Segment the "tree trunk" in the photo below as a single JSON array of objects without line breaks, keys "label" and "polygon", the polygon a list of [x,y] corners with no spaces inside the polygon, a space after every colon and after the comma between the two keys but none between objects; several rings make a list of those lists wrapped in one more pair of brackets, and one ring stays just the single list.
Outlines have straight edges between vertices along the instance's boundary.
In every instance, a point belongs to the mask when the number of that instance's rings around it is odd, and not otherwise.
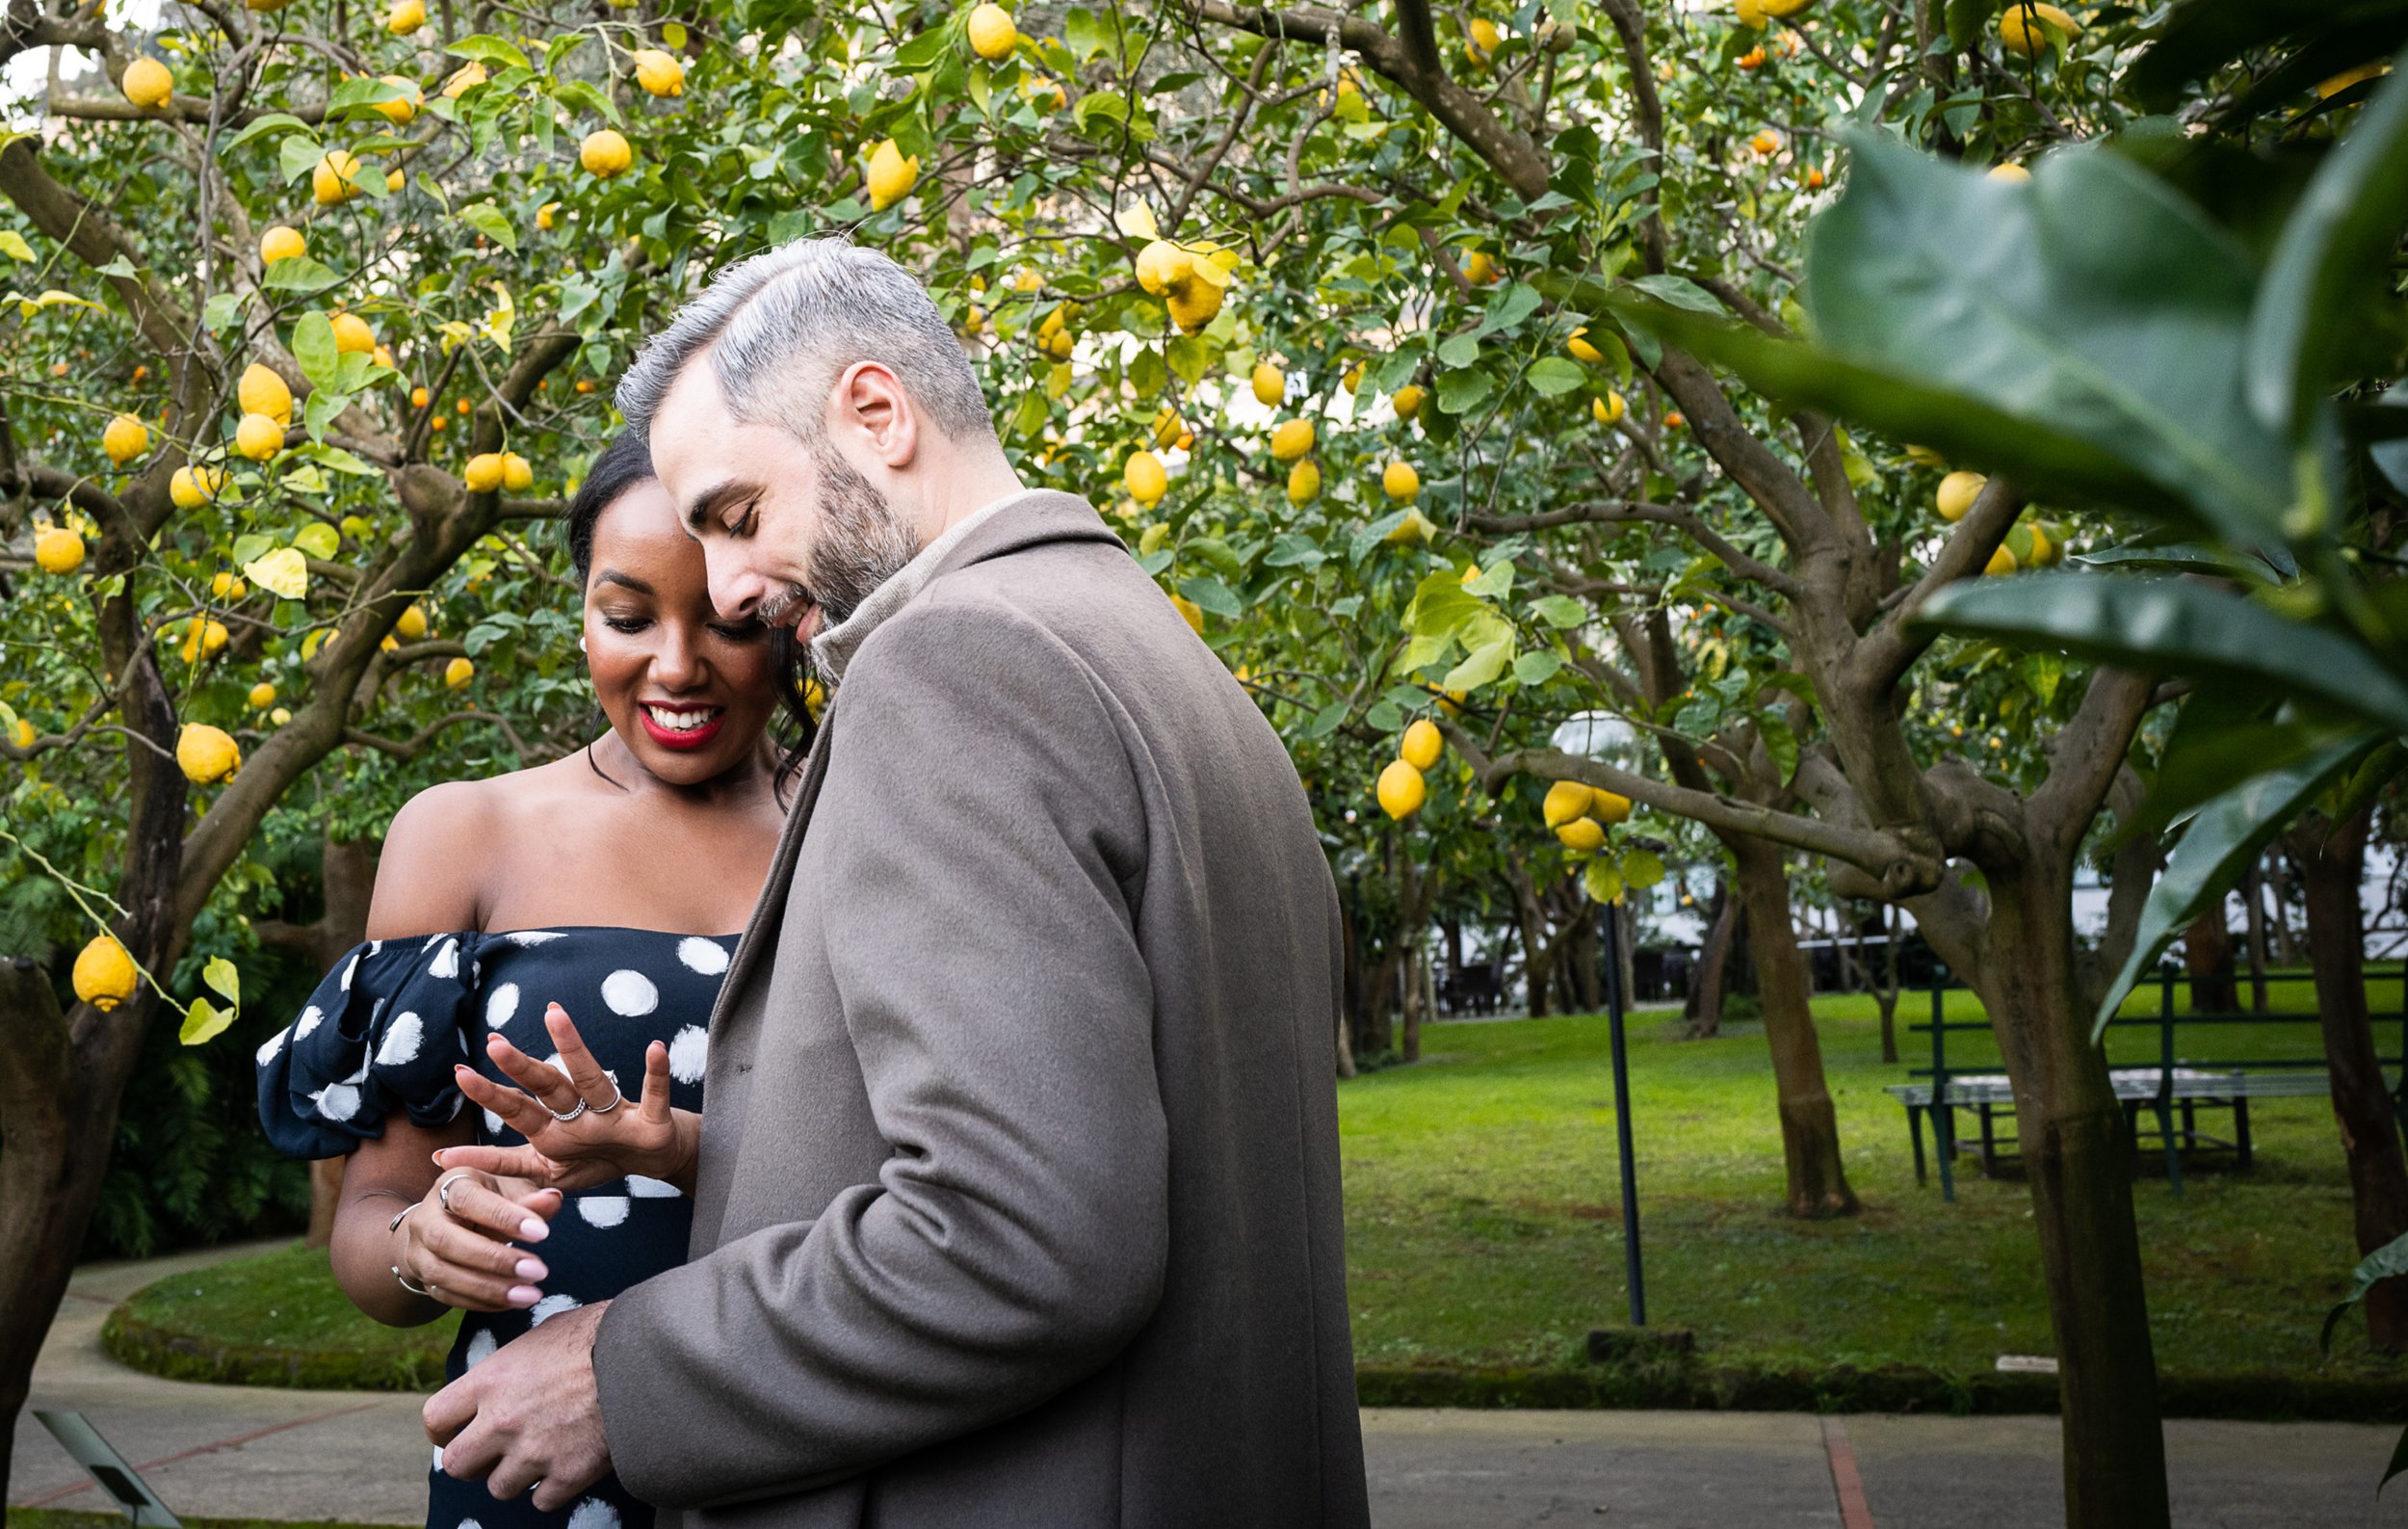
[{"label": "tree trunk", "polygon": [[2265,862],[2265,883],[2271,901],[2270,936],[2274,962],[2278,966],[2290,967],[2299,964],[2299,956],[2290,921],[2290,890],[2288,867],[2280,855],[2269,857]]},{"label": "tree trunk", "polygon": [[2265,977],[2267,955],[2263,885],[2264,881],[2260,866],[2254,863],[2244,877],[2242,891],[2245,907],[2246,946],[2252,990],[2252,1010],[2259,1015],[2268,1013],[2268,991]]},{"label": "tree trunk", "polygon": [[2013,1088],[2019,1131],[2059,1359],[2062,1446],[2069,1529],[2164,1529],[2170,1522],[2161,1420],[2132,1190],[2133,1148],[2101,1048],[2089,1041],[2088,1015],[2078,998],[2069,857],[2064,867],[2012,870],[1986,867],[1990,914],[1977,989],[1990,1016]]},{"label": "tree trunk", "polygon": [[2213,908],[2187,926],[2184,937],[2184,960],[2188,978],[2191,1011],[2202,1013],[2237,1013],[2239,1002],[2233,967],[2232,939],[2226,922],[2228,909],[2221,898]]},{"label": "tree trunk", "polygon": [[1558,941],[1567,1012],[1594,1014],[1603,1006],[1600,977],[1601,944],[1595,911],[1584,904],[1576,905],[1566,936]]},{"label": "tree trunk", "polygon": [[1421,1053],[1421,1036],[1429,991],[1429,959],[1420,951],[1408,949],[1408,955],[1403,966],[1404,989],[1400,1055],[1402,1063],[1418,1063]]},{"label": "tree trunk", "polygon": [[1727,961],[1733,946],[1740,911],[1736,901],[1730,897],[1727,879],[1717,878],[1710,920],[1688,996],[1688,1016],[1691,1038],[1697,1039],[1718,1036],[1723,1015]]},{"label": "tree trunk", "polygon": [[1879,1015],[1882,1063],[1894,1065],[1899,1062],[1896,1024],[1896,1015],[1900,993],[1898,943],[1902,937],[1902,911],[1892,905],[1884,909],[1883,926],[1885,941],[1881,980],[1872,986]]},{"label": "tree trunk", "polygon": [[1549,1013],[1548,949],[1546,936],[1547,923],[1536,885],[1518,853],[1511,857],[1508,879],[1523,954],[1526,1011],[1531,1017],[1543,1016]]},{"label": "tree trunk", "polygon": [[[2355,1240],[2361,1256],[2408,1232],[2408,1164],[2370,1029],[2364,977],[2363,913],[2360,895],[2371,806],[2337,826],[2312,815],[2288,834],[2290,851],[2300,865],[2309,943],[2333,1105],[2352,1191]],[[2393,1279],[2376,1283],[2363,1303],[2369,1341],[2388,1353],[2408,1348],[2408,1279]]]},{"label": "tree trunk", "polygon": [[[321,881],[323,910],[319,920],[303,925],[254,920],[253,931],[262,943],[300,951],[322,973],[331,970],[344,954],[363,942],[377,875],[378,849],[368,841],[340,841],[328,834],[323,841]],[[338,1157],[313,1162],[311,1173],[312,1195],[306,1246],[322,1249],[330,1241],[348,1157]]]},{"label": "tree trunk", "polygon": [[1786,1212],[1793,1217],[1822,1218],[1856,1214],[1860,1205],[1845,1177],[1834,1108],[1825,1080],[1819,1041],[1809,1006],[1811,979],[1788,914],[1789,889],[1781,848],[1766,840],[1735,835],[1724,842],[1736,860],[1735,883],[1748,921],[1767,1041],[1772,1059],[1787,1175]]}]

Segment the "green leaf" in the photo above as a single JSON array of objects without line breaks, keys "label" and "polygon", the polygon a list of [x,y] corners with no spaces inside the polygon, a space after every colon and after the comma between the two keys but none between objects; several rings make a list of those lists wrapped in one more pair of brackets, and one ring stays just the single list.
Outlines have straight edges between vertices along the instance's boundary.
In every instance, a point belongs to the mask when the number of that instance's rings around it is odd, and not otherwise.
[{"label": "green leaf", "polygon": [[1543,649],[1522,654],[1513,661],[1513,672],[1516,682],[1528,688],[1543,685],[1561,670],[1564,661],[1561,654],[1551,649]]},{"label": "green leaf", "polygon": [[1168,341],[1165,348],[1165,358],[1171,372],[1191,387],[1212,371],[1213,352],[1210,343],[1198,335],[1180,335]]},{"label": "green leaf", "polygon": [[316,389],[309,395],[303,409],[303,426],[313,440],[321,440],[332,422],[351,403],[350,394],[336,387],[327,386]]},{"label": "green leaf", "polygon": [[1665,870],[1662,858],[1652,851],[1634,848],[1621,857],[1620,871],[1627,883],[1634,888],[1644,889],[1660,884],[1664,880]]},{"label": "green leaf", "polygon": [[1454,368],[1470,367],[1479,357],[1479,342],[1474,336],[1466,334],[1453,335],[1441,342],[1436,351],[1437,357],[1443,365]]},{"label": "green leaf", "polygon": [[1667,275],[1653,275],[1631,278],[1630,285],[1673,306],[1718,317],[1722,316],[1725,310],[1717,299],[1697,284],[1683,277]]},{"label": "green leaf", "polygon": [[1328,704],[1316,714],[1305,729],[1305,735],[1309,740],[1326,737],[1344,723],[1348,710],[1348,703],[1342,700]]},{"label": "green leaf", "polygon": [[[2403,1234],[2365,1256],[2353,1271],[2350,1289],[2328,1314],[2319,1340],[2319,1350],[2329,1358],[2332,1336],[2336,1326],[2348,1309],[2363,1301],[2376,1283],[2385,1279],[2408,1275],[2408,1234]],[[2398,1469],[2395,1451],[2394,1473]]]},{"label": "green leaf", "polygon": [[219,148],[220,157],[224,158],[252,141],[276,134],[297,131],[306,133],[310,132],[309,125],[297,117],[288,114],[272,112],[255,119],[226,140]]},{"label": "green leaf", "polygon": [[1950,47],[1955,52],[1965,52],[1976,44],[1984,24],[1997,5],[1997,0],[1948,0],[1946,13],[1948,35]]},{"label": "green leaf", "polygon": [[239,971],[231,961],[221,956],[211,958],[205,964],[202,975],[202,982],[239,1009],[241,998]]},{"label": "green leaf", "polygon": [[1266,566],[1275,567],[1297,567],[1307,568],[1318,567],[1327,557],[1317,544],[1297,534],[1286,533],[1276,537],[1263,560]]},{"label": "green leaf", "polygon": [[624,126],[624,120],[615,102],[590,82],[578,79],[560,81],[554,88],[555,97],[563,105],[575,110],[589,111],[602,116],[615,126]]},{"label": "green leaf", "polygon": [[1514,657],[1515,642],[1510,627],[1500,624],[1503,630],[1469,649],[1465,658],[1440,681],[1440,688],[1446,691],[1470,693],[1495,680]]},{"label": "green leaf", "polygon": [[272,290],[301,292],[320,290],[336,284],[342,279],[339,274],[313,258],[303,255],[279,260],[266,267],[262,284]]},{"label": "green leaf", "polygon": [[232,1024],[235,1015],[231,1009],[220,1009],[204,998],[196,997],[187,1011],[179,1030],[179,1041],[188,1047],[203,1044],[224,1031]]},{"label": "green leaf", "polygon": [[313,137],[305,135],[285,138],[278,145],[280,178],[288,182],[309,173],[325,155],[324,146]]},{"label": "green leaf", "polygon": [[1517,281],[1508,285],[1490,301],[1474,334],[1482,337],[1511,329],[1519,325],[1540,306],[1543,299],[1539,291],[1529,284]]},{"label": "green leaf", "polygon": [[1458,575],[1449,568],[1425,575],[1418,585],[1404,615],[1403,627],[1409,634],[1442,640],[1457,638],[1473,622],[1494,612],[1465,589]]},{"label": "green leaf", "polygon": [[1615,903],[1621,900],[1624,890],[1624,880],[1618,867],[1602,856],[1589,861],[1583,874],[1583,887],[1591,899],[1600,903]]},{"label": "green leaf", "polygon": [[[2254,280],[2248,254],[2191,202],[2122,154],[2073,148],[2046,156],[2028,186],[2002,182],[1872,137],[1859,137],[1845,193],[1810,233],[1804,296],[1818,342],[1834,356],[1960,395],[2033,428],[2074,436],[2148,479],[2164,495],[2191,503],[2238,542],[2274,540],[2292,492],[2290,449],[2248,407],[2242,378]],[[2028,480],[2023,453],[2009,453],[1997,464]]]},{"label": "green leaf", "polygon": [[239,566],[251,562],[263,556],[275,546],[275,539],[265,534],[253,532],[238,536],[232,543],[230,560]]},{"label": "green leaf", "polygon": [[517,235],[509,218],[491,202],[477,202],[459,208],[455,215],[462,222],[511,252],[517,250]]},{"label": "green leaf", "polygon": [[2349,9],[2329,0],[2192,0],[2173,8],[2152,45],[2125,74],[2124,83],[2150,111],[2167,112],[2180,102],[2183,87],[2248,52],[2311,27],[2328,26]]},{"label": "green leaf", "polygon": [[2361,735],[2285,768],[2257,776],[2202,807],[2189,824],[2145,903],[2132,951],[2098,1009],[2092,1038],[2095,1043],[2141,974],[2151,968],[2183,930],[2236,884],[2275,835],[2380,739]]},{"label": "green leaf", "polygon": [[1782,780],[1785,784],[1794,777],[1799,757],[1799,744],[1793,730],[1786,720],[1776,715],[1765,715],[1758,720],[1758,727],[1768,753],[1777,767]]},{"label": "green leaf", "polygon": [[1530,385],[1541,395],[1553,396],[1574,390],[1586,384],[1586,377],[1579,363],[1562,356],[1546,356],[1532,363],[1526,377]]},{"label": "green leaf", "polygon": [[1349,543],[1348,562],[1357,565],[1390,534],[1403,524],[1411,513],[1410,507],[1388,513],[1357,530]]},{"label": "green leaf", "polygon": [[331,384],[338,367],[341,354],[334,335],[330,319],[325,313],[314,310],[302,315],[294,328],[292,349],[295,359],[315,387],[325,387]]},{"label": "green leaf", "polygon": [[1569,629],[1583,624],[1589,617],[1588,608],[1577,598],[1561,594],[1551,594],[1533,602],[1531,608],[1542,620],[1558,629]]},{"label": "green leaf", "polygon": [[1208,576],[1182,578],[1179,582],[1182,593],[1207,613],[1226,619],[1235,619],[1243,616],[1244,607],[1236,594],[1219,579]]},{"label": "green leaf", "polygon": [[203,325],[212,332],[221,331],[237,321],[244,302],[243,294],[236,292],[221,292],[208,299],[203,307]]},{"label": "green leaf", "polygon": [[444,51],[451,55],[497,66],[531,69],[532,66],[526,55],[512,43],[497,36],[477,33],[448,46]]},{"label": "green leaf", "polygon": [[333,558],[339,549],[339,535],[335,528],[319,522],[314,522],[296,532],[292,544],[306,556],[324,561]]},{"label": "green leaf", "polygon": [[0,229],[0,253],[22,262],[33,262],[38,259],[35,252],[22,235],[11,229]]},{"label": "green leaf", "polygon": [[2408,221],[2408,73],[2395,71],[2366,104],[2357,123],[2323,161],[2281,231],[2251,315],[2244,369],[2250,402],[2264,426],[2296,441],[2308,435],[2310,418],[2328,405],[2330,390],[2344,378],[2339,365],[2358,356],[2374,303],[2390,299],[2389,260]]},{"label": "green leaf", "polygon": [[1503,600],[1510,595],[1517,569],[1510,558],[1501,556],[1470,579],[1461,582],[1466,593],[1483,600]]},{"label": "green leaf", "polygon": [[243,566],[244,574],[253,583],[286,600],[299,600],[305,596],[309,580],[305,555],[297,547],[289,546],[274,550]]},{"label": "green leaf", "polygon": [[1485,371],[1465,369],[1442,373],[1437,382],[1437,399],[1439,409],[1448,414],[1462,414],[1479,406],[1494,389],[1494,381]]},{"label": "green leaf", "polygon": [[2275,694],[2313,695],[2395,731],[2408,731],[2408,686],[2362,645],[2334,631],[2283,618],[2246,599],[2191,581],[2069,572],[2036,572],[2006,579],[1963,581],[1940,592],[1923,606],[1916,622],[1961,634],[2013,641],[2147,671],[2217,680],[2261,682]]}]

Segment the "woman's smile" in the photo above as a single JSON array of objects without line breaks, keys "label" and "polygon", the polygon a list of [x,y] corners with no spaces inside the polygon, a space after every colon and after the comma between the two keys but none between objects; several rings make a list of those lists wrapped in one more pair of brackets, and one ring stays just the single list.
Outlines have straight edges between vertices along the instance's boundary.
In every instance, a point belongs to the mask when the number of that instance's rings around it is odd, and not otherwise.
[{"label": "woman's smile", "polygon": [[639,714],[648,736],[662,747],[682,751],[701,750],[720,734],[728,709],[723,706],[646,700],[640,703]]}]

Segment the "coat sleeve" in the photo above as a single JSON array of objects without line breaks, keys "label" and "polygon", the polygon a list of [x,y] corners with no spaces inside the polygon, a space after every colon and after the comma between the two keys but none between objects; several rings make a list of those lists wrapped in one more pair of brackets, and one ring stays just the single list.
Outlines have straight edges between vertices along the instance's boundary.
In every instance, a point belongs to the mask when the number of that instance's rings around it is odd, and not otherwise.
[{"label": "coat sleeve", "polygon": [[[829,734],[827,775],[806,831],[824,915],[825,949],[877,1123],[892,1150],[877,1179],[842,1193],[813,1221],[767,1227],[624,1293],[607,1310],[593,1353],[613,1459],[631,1491],[665,1506],[698,1506],[805,1490],[1022,1413],[1107,1364],[1147,1321],[1160,1296],[1167,1253],[1167,1135],[1152,1053],[1153,985],[1138,945],[1132,899],[1145,865],[1145,811],[1113,712],[1082,662],[1034,622],[989,607],[929,600],[889,620],[850,664]],[[775,1129],[756,1094],[746,1130]]]}]

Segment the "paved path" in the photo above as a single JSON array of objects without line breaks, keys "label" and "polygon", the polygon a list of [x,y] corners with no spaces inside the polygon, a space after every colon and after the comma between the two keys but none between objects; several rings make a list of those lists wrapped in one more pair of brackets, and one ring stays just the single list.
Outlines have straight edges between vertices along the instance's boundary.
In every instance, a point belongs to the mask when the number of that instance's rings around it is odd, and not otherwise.
[{"label": "paved path", "polygon": [[[1574,1523],[1642,1529],[2059,1529],[2055,1419],[1645,1411],[1570,1412],[1369,1410],[1364,1415],[1376,1529],[1505,1529]],[[119,1368],[99,1350],[98,1328],[110,1305],[155,1279],[255,1249],[235,1249],[145,1263],[92,1266],[79,1273],[35,1375],[33,1407],[81,1410],[182,1515],[418,1524],[430,1450],[419,1429],[417,1397],[202,1385],[158,1380]],[[2379,1426],[2183,1422],[2167,1426],[2178,1525],[2199,1529],[2408,1529],[2408,1486],[2379,1503],[2372,1492],[2398,1431]],[[29,1414],[17,1427],[13,1488],[17,1505],[105,1510],[104,1498]]]}]

